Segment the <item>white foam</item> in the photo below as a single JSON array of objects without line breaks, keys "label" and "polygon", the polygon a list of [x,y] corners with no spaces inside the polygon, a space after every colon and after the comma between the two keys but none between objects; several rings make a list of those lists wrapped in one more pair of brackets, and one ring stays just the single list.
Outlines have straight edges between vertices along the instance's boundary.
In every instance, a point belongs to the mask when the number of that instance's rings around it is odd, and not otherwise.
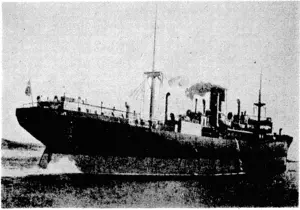
[{"label": "white foam", "polygon": [[[59,155],[53,155],[52,159],[48,165],[46,169],[43,169],[38,166],[38,162],[34,163],[33,167],[28,168],[22,167],[14,164],[10,163],[10,160],[4,163],[2,163],[1,176],[10,177],[14,177],[31,175],[35,175],[44,174],[42,175],[50,174],[54,174],[75,173],[81,173],[81,172],[76,166],[75,162],[72,158],[71,156],[63,155],[65,156]],[[11,150],[11,152],[7,151],[4,154],[2,151],[2,157],[7,158],[12,157],[23,158],[25,159],[29,157],[37,157],[38,161],[41,156],[31,156],[29,155],[24,151],[21,153]],[[13,155],[17,153],[19,153],[17,156]],[[4,159],[2,159],[2,161],[7,161]],[[16,161],[18,160],[13,160]]]}]

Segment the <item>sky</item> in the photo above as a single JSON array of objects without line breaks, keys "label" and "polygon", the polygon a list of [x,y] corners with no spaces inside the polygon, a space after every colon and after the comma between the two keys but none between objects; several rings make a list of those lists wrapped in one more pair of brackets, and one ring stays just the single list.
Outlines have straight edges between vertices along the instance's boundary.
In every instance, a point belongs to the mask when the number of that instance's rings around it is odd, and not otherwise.
[{"label": "sky", "polygon": [[[124,101],[129,102],[133,109],[145,113],[149,112],[149,89],[150,81],[146,79],[144,72],[152,70],[153,56],[153,43],[155,12],[157,5],[157,24],[155,54],[155,70],[163,73],[163,82],[156,81],[156,118],[163,117],[165,92],[170,92],[170,111],[176,113],[185,113],[187,108],[193,109],[193,101],[184,96],[184,89],[197,82],[208,82],[225,87],[227,91],[226,110],[236,113],[236,100],[241,99],[241,110],[253,115],[253,103],[258,100],[260,74],[262,70],[262,101],[266,103],[266,112],[273,120],[275,133],[282,127],[283,133],[295,137],[288,156],[294,159],[298,157],[299,123],[299,2],[144,2],[52,3],[32,3],[2,3],[2,134],[4,138],[20,141],[38,142],[19,125],[15,116],[15,108],[31,102],[31,98],[25,95],[25,88],[30,78],[34,101],[37,95],[51,98],[55,95],[86,98],[90,104],[100,104],[102,100],[105,106],[113,106],[125,110]],[[167,80],[178,76],[188,79],[187,87],[169,87]],[[132,97],[135,89],[140,89],[138,98]]]}]

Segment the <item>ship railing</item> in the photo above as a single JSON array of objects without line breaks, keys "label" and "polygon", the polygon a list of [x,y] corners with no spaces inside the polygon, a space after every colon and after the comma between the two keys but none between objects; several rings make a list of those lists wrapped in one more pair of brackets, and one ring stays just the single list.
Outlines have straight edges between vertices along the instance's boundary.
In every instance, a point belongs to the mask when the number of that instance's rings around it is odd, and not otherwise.
[{"label": "ship railing", "polygon": [[79,102],[75,102],[65,101],[64,105],[64,109],[68,110],[77,111],[85,113],[90,113],[95,114],[108,116],[115,117],[127,118],[126,115],[128,116],[128,119],[141,119],[141,113],[133,112],[128,112],[123,110],[117,109],[114,106],[113,108],[109,107],[102,106],[89,104],[87,103]]},{"label": "ship railing", "polygon": [[[246,115],[247,118],[253,120],[257,120],[258,116],[254,115]],[[262,117],[261,115],[260,119],[262,120],[266,120],[270,118],[271,117]]]},{"label": "ship railing", "polygon": [[[82,102],[74,101],[65,101],[64,104],[64,110],[75,111],[92,114],[101,115],[118,118],[127,119],[129,124],[134,125],[141,127],[150,127],[150,121],[146,119],[142,119],[141,114],[142,113],[132,112],[128,112],[119,109],[102,106],[94,105]],[[162,124],[162,121],[158,119],[153,119],[151,123],[152,127],[157,127]],[[23,107],[36,107],[38,106],[38,102],[33,102],[35,103],[31,103],[23,104]],[[44,101],[40,101],[39,103],[47,102],[51,103],[55,102],[50,100],[46,100]],[[46,108],[51,108],[56,109],[56,105],[52,107],[43,107]],[[127,114],[128,118],[125,118]]]},{"label": "ship railing", "polygon": [[[149,128],[151,123],[152,128],[156,128],[163,124],[161,120],[159,119],[153,119],[150,124],[149,119],[143,119],[141,115],[141,113],[133,112],[129,112],[122,110],[114,108],[96,105],[89,104],[85,102],[80,101],[65,101],[65,107],[67,103],[68,104],[73,104],[73,110],[78,111],[80,107],[80,112],[92,113],[112,117],[127,119],[129,124],[141,127],[145,127]],[[126,118],[126,114],[128,114],[128,118]]]},{"label": "ship railing", "polygon": [[35,102],[31,103],[33,102],[29,103],[23,104],[23,108],[37,107],[35,106],[37,106],[37,102]]},{"label": "ship railing", "polygon": [[249,131],[241,130],[237,130],[228,128],[226,134],[227,138],[233,138],[241,140],[249,140],[253,139],[251,137],[253,136],[253,132]]}]

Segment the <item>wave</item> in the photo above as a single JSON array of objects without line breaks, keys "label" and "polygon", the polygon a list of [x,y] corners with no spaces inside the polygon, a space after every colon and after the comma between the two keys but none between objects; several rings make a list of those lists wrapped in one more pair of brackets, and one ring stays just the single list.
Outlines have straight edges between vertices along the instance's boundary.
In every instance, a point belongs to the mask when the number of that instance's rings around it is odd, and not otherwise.
[{"label": "wave", "polygon": [[9,140],[2,138],[2,142],[1,147],[2,151],[4,149],[11,149],[28,150],[32,150],[36,151],[44,147],[43,145],[32,143],[26,142],[18,142]]},{"label": "wave", "polygon": [[72,156],[54,154],[47,168],[43,169],[38,166],[38,164],[45,148],[44,146],[38,144],[30,143],[23,143],[11,141],[6,139],[2,139],[1,156],[2,165],[1,176],[4,177],[15,177],[31,175],[40,175],[55,174],[78,173],[82,172],[76,167],[75,162],[71,157]]}]

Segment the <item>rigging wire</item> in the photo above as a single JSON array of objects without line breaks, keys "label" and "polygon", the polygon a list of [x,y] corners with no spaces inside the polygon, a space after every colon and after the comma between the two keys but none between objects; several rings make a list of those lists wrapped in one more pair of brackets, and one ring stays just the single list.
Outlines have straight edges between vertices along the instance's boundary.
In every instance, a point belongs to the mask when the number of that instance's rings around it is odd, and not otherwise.
[{"label": "rigging wire", "polygon": [[136,89],[134,89],[130,95],[130,97],[135,98],[133,99],[137,99],[140,92],[143,87],[144,81],[141,83],[140,84]]},{"label": "rigging wire", "polygon": [[133,97],[137,94],[140,87],[140,84],[138,87],[134,89],[130,95],[130,97]]},{"label": "rigging wire", "polygon": [[140,85],[139,87],[135,93],[133,97],[136,101],[139,97],[140,92],[142,87]]},{"label": "rigging wire", "polygon": [[144,112],[145,96],[145,84],[146,82],[149,86],[149,82],[148,84],[147,79],[146,77],[139,85],[139,86],[132,91],[130,95],[130,97],[132,97],[134,99],[139,101],[140,116],[141,118],[141,113]]},{"label": "rigging wire", "polygon": [[142,106],[140,103],[140,118],[141,116],[142,110],[144,114],[144,105],[145,91],[145,84],[146,80],[143,81],[142,92]]}]

